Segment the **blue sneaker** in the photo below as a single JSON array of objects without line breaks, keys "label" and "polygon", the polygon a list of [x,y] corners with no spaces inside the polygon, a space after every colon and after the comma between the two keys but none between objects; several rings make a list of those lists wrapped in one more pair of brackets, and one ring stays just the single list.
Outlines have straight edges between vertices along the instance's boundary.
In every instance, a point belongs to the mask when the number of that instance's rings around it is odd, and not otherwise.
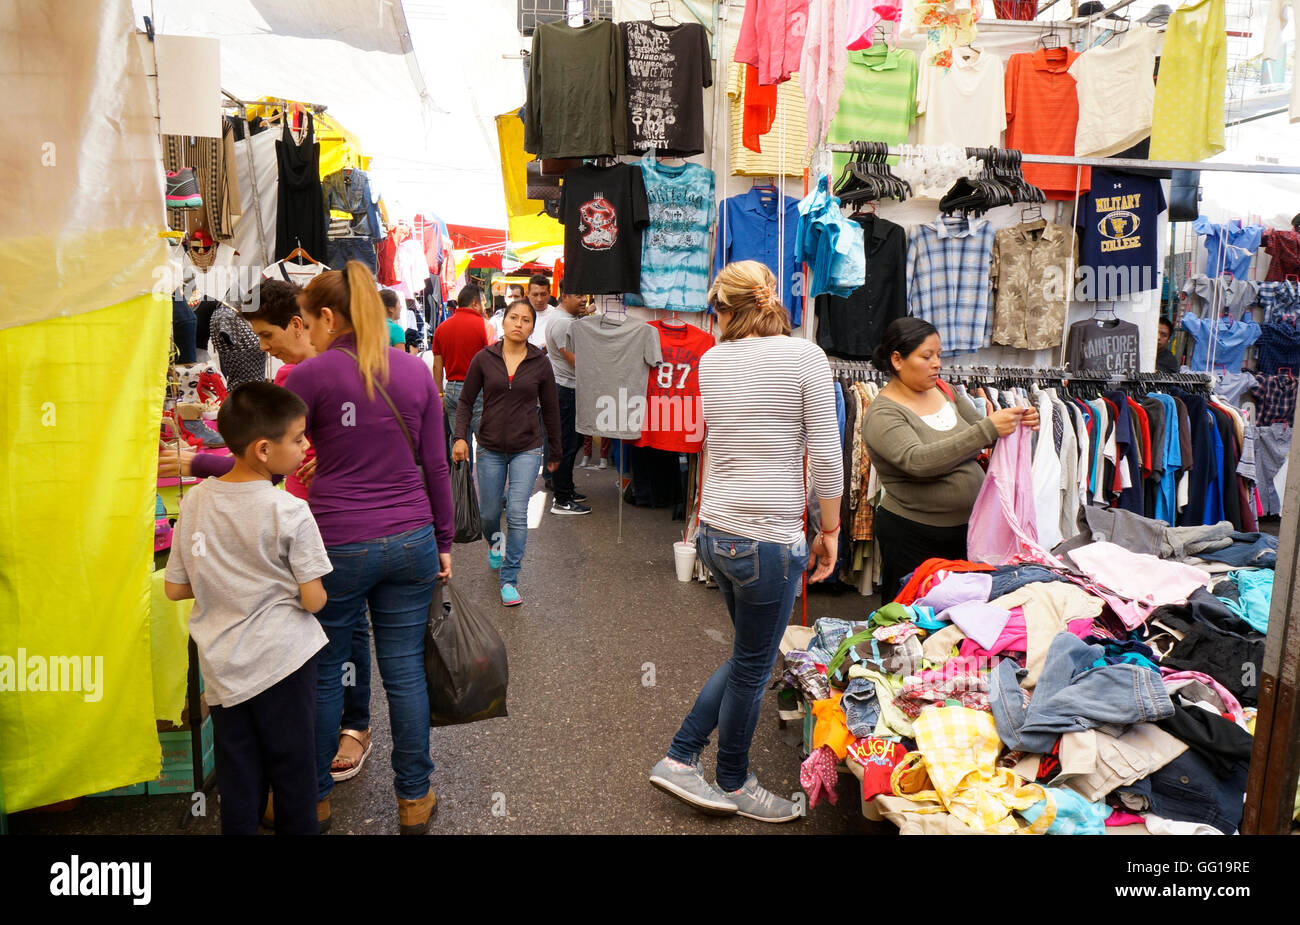
[{"label": "blue sneaker", "polygon": [[501,600],[503,604],[508,607],[522,604],[522,598],[518,592],[514,585],[506,584],[501,587]]},{"label": "blue sneaker", "polygon": [[494,549],[490,549],[488,559],[489,568],[494,571],[498,571],[502,567],[504,555]]}]

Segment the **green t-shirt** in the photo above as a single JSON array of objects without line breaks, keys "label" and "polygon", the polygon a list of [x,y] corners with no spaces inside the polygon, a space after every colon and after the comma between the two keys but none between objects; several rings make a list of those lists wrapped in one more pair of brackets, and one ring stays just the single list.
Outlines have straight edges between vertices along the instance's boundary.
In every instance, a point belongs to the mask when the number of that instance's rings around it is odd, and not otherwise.
[{"label": "green t-shirt", "polygon": [[404,331],[398,323],[388,318],[387,322],[390,334],[390,346],[404,347],[406,343],[406,336]]}]

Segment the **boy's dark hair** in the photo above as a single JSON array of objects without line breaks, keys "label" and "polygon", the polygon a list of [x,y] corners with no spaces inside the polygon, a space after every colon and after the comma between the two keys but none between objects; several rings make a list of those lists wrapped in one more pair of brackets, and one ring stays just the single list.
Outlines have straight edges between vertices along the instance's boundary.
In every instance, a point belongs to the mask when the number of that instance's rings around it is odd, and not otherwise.
[{"label": "boy's dark hair", "polygon": [[258,291],[258,310],[245,316],[249,321],[258,320],[287,330],[292,318],[300,315],[297,298],[301,290],[296,284],[281,280],[270,279],[261,281]]},{"label": "boy's dark hair", "polygon": [[217,422],[219,432],[233,454],[241,457],[250,445],[260,439],[275,441],[282,439],[293,421],[306,415],[307,407],[301,398],[292,391],[265,381],[243,383],[231,391],[219,410]]},{"label": "boy's dark hair", "polygon": [[380,298],[386,309],[390,310],[399,307],[399,297],[397,291],[386,288],[380,291]]},{"label": "boy's dark hair", "polygon": [[1172,334],[1173,329],[1173,325],[1171,320],[1162,316],[1158,321],[1158,325],[1164,326],[1169,329]]},{"label": "boy's dark hair", "polygon": [[534,275],[529,279],[528,286],[531,287],[535,285],[545,286],[549,290],[551,287],[551,279],[545,275],[539,273]]},{"label": "boy's dark hair", "polygon": [[458,307],[469,307],[475,304],[482,296],[482,290],[478,287],[472,284],[468,284],[461,288],[458,294],[456,302]]}]

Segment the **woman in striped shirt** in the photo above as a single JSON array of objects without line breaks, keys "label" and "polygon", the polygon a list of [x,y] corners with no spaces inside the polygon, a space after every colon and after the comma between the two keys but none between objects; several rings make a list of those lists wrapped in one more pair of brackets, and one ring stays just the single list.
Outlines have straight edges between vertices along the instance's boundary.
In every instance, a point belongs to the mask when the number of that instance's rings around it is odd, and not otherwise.
[{"label": "woman in striped shirt", "polygon": [[[829,576],[837,557],[843,471],[833,383],[825,353],[812,342],[792,338],[788,315],[778,299],[772,272],[757,261],[742,261],[723,267],[708,294],[719,323],[722,341],[700,359],[699,376],[709,467],[703,490],[697,551],[718,583],[734,626],[733,654],[706,683],[662,761],[652,770],[650,782],[702,811],[722,815],[737,814],[765,822],[785,822],[799,817],[794,804],[763,789],[749,769],[748,755],[764,689],[804,571],[815,566],[812,581]],[[803,478],[806,450],[825,528],[813,539],[811,560],[804,532],[805,492]],[[699,756],[715,728],[719,735],[716,787],[703,778]]]}]

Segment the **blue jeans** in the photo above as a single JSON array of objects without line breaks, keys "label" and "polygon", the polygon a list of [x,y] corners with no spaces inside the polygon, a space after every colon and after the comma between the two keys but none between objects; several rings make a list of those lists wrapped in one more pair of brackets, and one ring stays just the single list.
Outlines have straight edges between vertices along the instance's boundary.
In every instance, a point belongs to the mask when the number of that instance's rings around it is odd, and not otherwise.
[{"label": "blue jeans", "polygon": [[340,728],[361,731],[369,729],[370,722],[371,666],[370,629],[368,621],[364,616],[356,625],[352,633],[349,659],[345,659],[345,666],[350,664],[352,669],[348,681],[344,686],[343,709]]},{"label": "blue jeans", "polygon": [[760,702],[778,652],[780,639],[788,625],[800,579],[807,565],[807,546],[803,540],[793,544],[772,543],[734,536],[701,524],[696,551],[718,583],[734,626],[733,654],[705,684],[667,752],[675,760],[691,765],[705,748],[714,729],[718,731],[717,783],[723,790],[734,791],[742,787],[748,776],[748,755],[760,710]]},{"label": "blue jeans", "polygon": [[506,509],[507,529],[504,559],[500,574],[500,585],[517,583],[526,546],[528,526],[528,502],[542,462],[542,448],[514,453],[506,453],[490,450],[480,446],[478,454],[479,467],[477,477],[482,528],[485,540],[491,548],[499,541],[501,530],[502,498],[507,497]]},{"label": "blue jeans", "polygon": [[338,748],[338,736],[343,710],[342,664],[352,658],[354,635],[369,606],[380,673],[388,699],[393,748],[392,762],[396,795],[405,800],[425,797],[434,765],[429,754],[429,706],[424,664],[424,650],[427,616],[440,563],[431,525],[374,540],[328,547],[327,552],[334,570],[322,579],[329,600],[317,616],[330,641],[319,655],[316,718],[316,765],[320,800],[328,796],[334,784],[329,769]]},{"label": "blue jeans", "polygon": [[[464,381],[455,381],[447,380],[442,398],[444,411],[448,422],[448,428],[452,435],[453,443],[455,438],[455,424],[460,396],[463,390]],[[470,454],[469,461],[472,472],[475,457],[474,440],[478,432],[481,423],[483,408],[483,395],[481,391],[475,402],[471,415],[469,440]]]},{"label": "blue jeans", "polygon": [[351,238],[329,239],[327,245],[328,252],[327,261],[331,269],[345,270],[347,261],[358,260],[365,264],[373,274],[377,272],[377,261],[374,242],[367,238]]}]

